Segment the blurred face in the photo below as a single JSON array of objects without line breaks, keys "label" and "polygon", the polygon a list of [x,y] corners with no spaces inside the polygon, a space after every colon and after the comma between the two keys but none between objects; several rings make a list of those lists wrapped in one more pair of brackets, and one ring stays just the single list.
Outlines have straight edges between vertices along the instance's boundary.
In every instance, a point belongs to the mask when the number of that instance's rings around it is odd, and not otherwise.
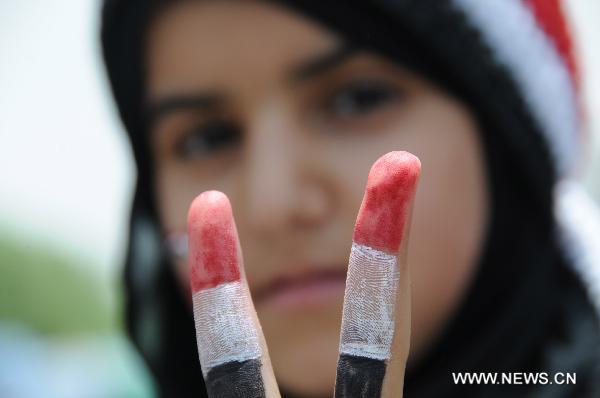
[{"label": "blurred face", "polygon": [[[334,384],[346,268],[353,228],[370,166],[380,155],[393,150],[407,150],[419,156],[422,163],[422,176],[415,203],[409,253],[413,281],[412,356],[423,354],[456,309],[475,269],[486,223],[487,201],[478,133],[472,115],[462,104],[416,74],[369,52],[353,49],[339,37],[315,23],[287,9],[258,2],[180,2],[166,9],[152,24],[147,41],[147,93],[152,115],[151,139],[161,220],[165,232],[185,232],[188,204],[202,191],[216,189],[226,193],[231,200],[243,250],[245,269],[279,383],[286,390],[307,395],[330,394]],[[182,283],[182,291],[188,295],[187,262],[173,261]]]}]

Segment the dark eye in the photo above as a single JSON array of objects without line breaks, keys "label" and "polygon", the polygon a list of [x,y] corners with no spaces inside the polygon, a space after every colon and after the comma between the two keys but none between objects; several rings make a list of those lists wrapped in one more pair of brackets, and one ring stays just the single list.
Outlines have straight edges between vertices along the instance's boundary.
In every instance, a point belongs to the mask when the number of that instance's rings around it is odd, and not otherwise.
[{"label": "dark eye", "polygon": [[345,117],[360,116],[392,102],[400,98],[401,94],[399,90],[386,82],[370,80],[363,80],[350,83],[337,90],[329,101],[328,107],[330,112],[338,116]]},{"label": "dark eye", "polygon": [[177,144],[177,151],[178,155],[185,159],[205,157],[215,152],[233,147],[240,141],[241,137],[240,129],[234,124],[228,121],[213,121],[194,126],[186,132]]}]

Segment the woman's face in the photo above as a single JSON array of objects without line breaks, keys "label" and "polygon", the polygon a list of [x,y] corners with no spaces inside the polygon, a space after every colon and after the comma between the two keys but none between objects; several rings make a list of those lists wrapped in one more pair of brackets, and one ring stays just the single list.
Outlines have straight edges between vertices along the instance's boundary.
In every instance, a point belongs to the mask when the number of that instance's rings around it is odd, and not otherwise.
[{"label": "woman's face", "polygon": [[[150,28],[147,44],[147,99],[152,116],[150,136],[156,171],[155,179],[161,220],[164,232],[185,232],[188,204],[202,191],[216,189],[226,193],[231,200],[243,250],[246,273],[279,382],[284,389],[303,394],[330,394],[334,384],[345,276],[354,223],[370,166],[380,155],[393,150],[409,150],[422,160],[422,176],[415,203],[409,253],[413,281],[412,356],[420,356],[437,336],[461,300],[475,268],[487,220],[487,202],[482,154],[473,117],[464,105],[418,75],[369,52],[353,50],[337,36],[317,24],[289,10],[260,2],[179,2],[163,11]],[[189,289],[186,261],[174,261],[185,294]]]}]

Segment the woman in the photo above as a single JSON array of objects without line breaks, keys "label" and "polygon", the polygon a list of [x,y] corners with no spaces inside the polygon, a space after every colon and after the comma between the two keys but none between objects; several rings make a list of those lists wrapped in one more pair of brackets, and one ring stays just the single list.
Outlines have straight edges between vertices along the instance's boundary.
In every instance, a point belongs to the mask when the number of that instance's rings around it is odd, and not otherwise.
[{"label": "woman", "polygon": [[[408,260],[413,271],[411,353],[405,381],[405,397],[468,396],[598,396],[600,369],[597,269],[599,258],[585,252],[598,238],[592,208],[583,211],[584,197],[574,188],[555,191],[558,183],[577,168],[578,115],[575,95],[576,71],[559,4],[555,1],[397,1],[355,2],[129,1],[108,0],[104,5],[102,43],[111,84],[133,147],[139,172],[131,219],[131,236],[126,272],[128,329],[151,368],[163,396],[185,397],[205,394],[195,346],[185,249],[180,251],[189,202],[201,191],[219,189],[230,197],[244,253],[246,274],[280,388],[288,396],[330,396],[334,383],[348,245],[370,165],[382,154],[395,149],[409,150],[421,159],[423,170],[415,200]],[[460,384],[452,379],[459,372],[577,372],[577,384],[561,385]],[[589,232],[572,221],[579,214]]]}]

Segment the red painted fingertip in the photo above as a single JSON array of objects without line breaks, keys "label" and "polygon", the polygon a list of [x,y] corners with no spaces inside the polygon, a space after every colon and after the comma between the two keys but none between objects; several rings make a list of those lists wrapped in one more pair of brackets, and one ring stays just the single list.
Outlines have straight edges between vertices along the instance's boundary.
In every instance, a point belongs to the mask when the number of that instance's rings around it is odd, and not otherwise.
[{"label": "red painted fingertip", "polygon": [[353,236],[354,242],[393,254],[398,253],[404,233],[404,227],[408,217],[409,207],[415,191],[421,168],[420,160],[410,153],[403,151],[396,151],[385,154],[374,163],[370,171],[364,196],[358,215]]},{"label": "red painted fingertip", "polygon": [[217,191],[207,191],[195,198],[191,205],[188,213],[189,263],[191,273],[190,280],[193,292],[213,287],[223,283],[240,280],[240,269],[238,247],[238,238],[230,203],[225,194]]}]

